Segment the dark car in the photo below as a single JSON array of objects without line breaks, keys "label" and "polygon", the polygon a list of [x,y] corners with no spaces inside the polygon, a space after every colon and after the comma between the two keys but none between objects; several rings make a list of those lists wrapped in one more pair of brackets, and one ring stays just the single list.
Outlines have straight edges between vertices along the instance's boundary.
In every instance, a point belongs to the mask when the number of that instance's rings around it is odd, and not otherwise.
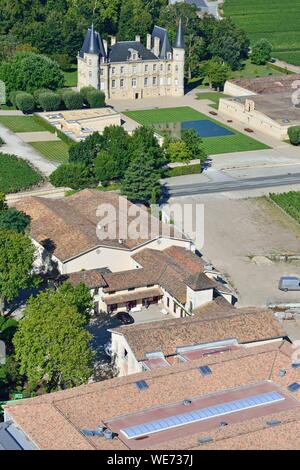
[{"label": "dark car", "polygon": [[116,317],[121,323],[126,324],[130,324],[134,323],[134,319],[129,313],[124,311],[125,312],[118,312],[116,316]]}]

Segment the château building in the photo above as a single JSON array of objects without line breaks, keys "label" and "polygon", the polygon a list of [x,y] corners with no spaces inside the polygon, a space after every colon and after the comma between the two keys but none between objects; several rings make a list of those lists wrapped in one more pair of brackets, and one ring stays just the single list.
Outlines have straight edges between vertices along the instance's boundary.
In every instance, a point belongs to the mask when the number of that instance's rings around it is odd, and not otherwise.
[{"label": "ch\u00e2teau building", "polygon": [[170,43],[167,30],[158,26],[154,27],[152,34],[147,34],[147,42],[146,47],[142,44],[140,36],[136,36],[135,41],[121,41],[117,42],[115,37],[111,37],[110,45],[95,31],[93,25],[88,30],[81,50],[78,55],[78,89],[88,86],[104,91],[107,99],[136,99],[161,96],[184,96],[184,72],[185,54],[182,24],[180,19],[174,46]]}]

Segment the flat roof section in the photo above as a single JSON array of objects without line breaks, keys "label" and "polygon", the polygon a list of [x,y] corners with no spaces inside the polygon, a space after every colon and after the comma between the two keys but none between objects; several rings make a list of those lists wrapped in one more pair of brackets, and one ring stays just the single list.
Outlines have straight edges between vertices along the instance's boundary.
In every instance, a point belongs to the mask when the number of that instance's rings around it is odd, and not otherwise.
[{"label": "flat roof section", "polygon": [[[155,445],[181,437],[209,431],[221,426],[224,422],[228,425],[274,413],[300,407],[299,402],[271,382],[262,383],[208,396],[198,398],[186,397],[186,404],[182,401],[173,404],[152,409],[142,412],[113,419],[105,423],[112,431],[118,434],[118,438],[130,449],[136,450]],[[178,417],[187,414],[194,417],[206,409],[217,410],[218,414],[209,418],[193,421],[186,420],[182,425],[178,424]],[[154,426],[162,428],[155,431],[151,425],[147,427],[147,423],[155,423]],[[233,403],[240,404],[240,409],[235,411]],[[166,428],[162,426],[167,422],[174,424]],[[149,434],[145,433],[148,428]]]}]

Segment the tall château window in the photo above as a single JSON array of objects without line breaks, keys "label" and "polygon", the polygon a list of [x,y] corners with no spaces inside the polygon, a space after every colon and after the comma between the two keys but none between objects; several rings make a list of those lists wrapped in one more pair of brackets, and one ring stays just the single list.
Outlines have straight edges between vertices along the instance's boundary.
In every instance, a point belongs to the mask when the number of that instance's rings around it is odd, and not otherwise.
[{"label": "tall ch\u00e2teau window", "polygon": [[123,88],[124,86],[124,79],[121,79],[120,82],[120,88]]},{"label": "tall ch\u00e2teau window", "polygon": [[171,71],[171,64],[168,64],[168,71]]},{"label": "tall ch\u00e2teau window", "polygon": [[116,72],[116,68],[114,67],[112,67],[112,74],[115,74]]},{"label": "tall ch\u00e2teau window", "polygon": [[153,77],[153,85],[156,85],[157,83],[157,77]]},{"label": "tall ch\u00e2teau window", "polygon": [[153,71],[156,71],[157,69],[157,67],[155,63],[153,66]]},{"label": "tall ch\u00e2teau window", "polygon": [[121,66],[120,69],[120,73],[123,74],[124,72],[124,66]]},{"label": "tall ch\u00e2teau window", "polygon": [[136,88],[137,82],[136,78],[133,78],[132,81],[132,88]]},{"label": "tall ch\u00e2teau window", "polygon": [[147,65],[145,65],[145,72],[149,72],[148,71],[149,66]]},{"label": "tall ch\u00e2teau window", "polygon": [[112,88],[115,88],[116,86],[116,80],[112,80],[111,84],[112,82]]},{"label": "tall ch\u00e2teau window", "polygon": [[144,85],[145,87],[148,86],[148,77],[145,77],[144,80]]}]

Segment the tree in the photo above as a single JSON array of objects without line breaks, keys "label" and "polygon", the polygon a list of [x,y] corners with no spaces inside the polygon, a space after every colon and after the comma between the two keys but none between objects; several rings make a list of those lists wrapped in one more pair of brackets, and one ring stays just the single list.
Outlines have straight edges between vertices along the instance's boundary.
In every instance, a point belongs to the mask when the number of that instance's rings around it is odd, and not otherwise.
[{"label": "tree", "polygon": [[80,93],[82,96],[85,104],[88,104],[87,97],[88,93],[93,91],[97,91],[96,90],[93,86],[85,86],[87,87],[83,87],[80,89]]},{"label": "tree", "polygon": [[102,150],[99,154],[95,160],[94,164],[95,170],[95,175],[98,181],[105,183],[111,180],[119,179],[120,174],[120,169],[117,161],[113,159],[111,155],[106,150]]},{"label": "tree", "polygon": [[82,189],[91,186],[95,184],[95,180],[92,175],[90,170],[87,166],[82,163],[67,163],[59,166],[50,176],[50,181],[53,186],[58,187],[67,187],[71,188],[75,190]]},{"label": "tree", "polygon": [[87,166],[92,166],[94,161],[96,157],[103,148],[105,139],[99,132],[95,132],[90,135],[83,141],[79,143],[76,143],[71,146],[69,150],[69,161],[72,163],[81,163]]},{"label": "tree", "polygon": [[0,211],[0,230],[4,229],[8,229],[20,233],[24,233],[30,222],[30,217],[25,213],[14,208],[8,208],[5,210]]},{"label": "tree", "polygon": [[288,129],[288,134],[290,141],[291,144],[294,145],[300,145],[300,126],[293,126]]},{"label": "tree", "polygon": [[203,72],[205,76],[205,80],[207,80],[209,84],[210,88],[216,88],[223,87],[226,80],[229,78],[230,72],[228,65],[220,63],[217,59],[213,59],[202,63]]},{"label": "tree", "polygon": [[19,92],[16,96],[15,101],[16,99],[16,105],[18,109],[25,113],[29,113],[33,111],[35,106],[35,102],[33,97],[31,94],[24,92]]},{"label": "tree", "polygon": [[145,10],[144,5],[142,0],[122,0],[120,12],[119,22],[118,29],[118,38],[123,41],[128,40],[134,40],[137,34],[141,36],[144,41],[146,36],[150,29],[152,22],[151,14]]},{"label": "tree", "polygon": [[188,163],[190,160],[190,154],[188,150],[188,148],[186,144],[183,140],[179,139],[177,139],[170,143],[167,149],[166,150],[166,155],[168,159],[168,161],[173,162],[183,162]]},{"label": "tree", "polygon": [[161,190],[160,183],[160,173],[155,167],[152,157],[144,153],[142,153],[132,160],[126,172],[123,181],[122,179],[121,190],[122,194],[128,197],[132,202],[140,202],[148,204],[153,198],[153,193],[155,192],[158,198]]},{"label": "tree", "polygon": [[77,310],[85,319],[87,325],[89,324],[92,308],[93,310],[93,299],[90,290],[87,286],[83,284],[79,284],[73,287],[69,282],[65,282],[58,288],[58,293],[64,298],[64,302],[68,302],[69,305],[73,305]]},{"label": "tree", "polygon": [[152,159],[154,168],[161,171],[166,163],[166,161],[163,150],[160,146],[156,137],[155,137],[153,128],[145,126],[140,126],[134,130],[130,143],[129,148],[130,153],[133,157],[138,156],[143,153],[147,154],[148,158]]},{"label": "tree", "polygon": [[251,53],[251,61],[253,64],[260,65],[264,65],[271,60],[272,56],[272,46],[270,42],[269,41],[265,39],[261,39],[261,40],[255,43],[252,48]]},{"label": "tree", "polygon": [[32,94],[36,89],[45,88],[55,90],[64,85],[64,76],[58,64],[46,56],[29,52],[18,52],[9,60],[0,65],[0,79],[5,82],[7,92],[9,93],[14,90],[24,91]]},{"label": "tree", "polygon": [[44,386],[48,392],[77,386],[87,382],[92,373],[91,364],[93,355],[89,345],[92,336],[86,330],[87,319],[79,311],[76,302],[70,302],[70,294],[62,288],[56,291],[50,290],[43,291],[35,298],[31,297],[24,311],[24,316],[19,324],[19,328],[14,337],[13,341],[16,359],[20,365],[20,372],[27,377],[29,390],[34,390],[40,386]]},{"label": "tree", "polygon": [[25,235],[8,230],[0,230],[0,315],[4,315],[5,302],[13,300],[19,293],[23,289],[29,287],[32,283],[33,279],[31,271],[34,259],[35,250],[29,238]]},{"label": "tree", "polygon": [[201,162],[204,162],[207,156],[205,151],[204,148],[203,140],[194,129],[184,129],[181,134],[181,138],[185,143],[189,153],[190,159],[191,160],[200,159]]},{"label": "tree", "polygon": [[5,193],[1,192],[0,193],[0,212],[7,209],[6,197]]}]

